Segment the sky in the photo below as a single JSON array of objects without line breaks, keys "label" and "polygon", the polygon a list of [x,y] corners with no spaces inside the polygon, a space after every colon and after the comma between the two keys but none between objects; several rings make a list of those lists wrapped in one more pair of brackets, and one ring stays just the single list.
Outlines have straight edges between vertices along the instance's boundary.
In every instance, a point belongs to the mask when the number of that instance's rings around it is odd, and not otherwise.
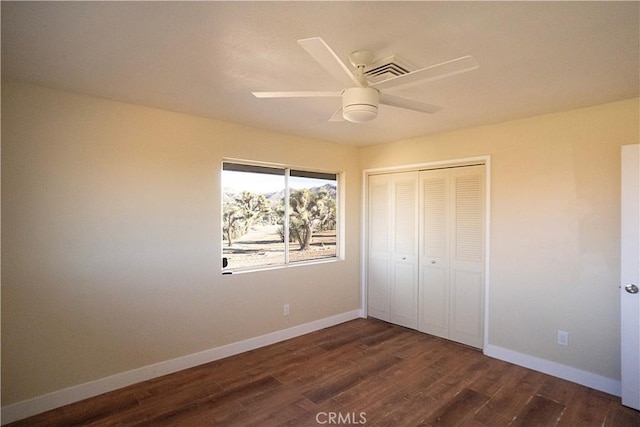
[{"label": "sky", "polygon": [[[237,191],[248,191],[259,194],[271,193],[280,191],[284,189],[284,176],[231,171],[222,170],[222,188],[228,188]],[[332,181],[318,179],[306,178],[290,177],[290,187],[294,189],[320,187]]]}]

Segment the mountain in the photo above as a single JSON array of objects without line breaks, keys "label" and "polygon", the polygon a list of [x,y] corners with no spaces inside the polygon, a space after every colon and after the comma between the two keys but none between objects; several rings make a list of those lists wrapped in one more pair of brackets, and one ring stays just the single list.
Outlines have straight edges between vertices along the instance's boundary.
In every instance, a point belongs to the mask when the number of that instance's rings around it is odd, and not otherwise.
[{"label": "mountain", "polygon": [[[285,190],[277,192],[259,193],[257,194],[263,194],[270,204],[274,209],[284,198]],[[310,193],[316,194],[322,190],[326,190],[331,197],[335,199],[337,194],[337,189],[335,185],[329,183],[322,186],[309,188]],[[223,188],[223,203],[232,203],[235,198],[242,193],[230,188]],[[291,190],[295,192],[295,189]]]}]

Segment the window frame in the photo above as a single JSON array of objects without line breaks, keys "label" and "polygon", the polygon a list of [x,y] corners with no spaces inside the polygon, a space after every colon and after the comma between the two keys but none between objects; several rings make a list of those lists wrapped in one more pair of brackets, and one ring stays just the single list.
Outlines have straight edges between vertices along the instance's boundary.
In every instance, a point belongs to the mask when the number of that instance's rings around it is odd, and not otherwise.
[{"label": "window frame", "polygon": [[[283,221],[284,235],[284,259],[283,263],[233,268],[229,266],[222,266],[222,274],[227,275],[319,264],[336,262],[344,259],[343,245],[344,235],[343,225],[344,221],[343,173],[339,172],[315,169],[279,164],[224,158],[221,163],[220,174],[220,185],[221,197],[220,212],[222,220],[224,208],[224,188],[223,175],[224,171],[228,171],[271,174],[283,177],[284,191],[284,198],[283,203],[285,208]],[[290,260],[290,244],[289,240],[290,220],[290,180],[291,176],[296,177],[335,180],[335,188],[336,192],[335,199],[335,255],[313,259],[293,261]],[[220,230],[221,254],[224,260],[224,233],[222,224]]]}]

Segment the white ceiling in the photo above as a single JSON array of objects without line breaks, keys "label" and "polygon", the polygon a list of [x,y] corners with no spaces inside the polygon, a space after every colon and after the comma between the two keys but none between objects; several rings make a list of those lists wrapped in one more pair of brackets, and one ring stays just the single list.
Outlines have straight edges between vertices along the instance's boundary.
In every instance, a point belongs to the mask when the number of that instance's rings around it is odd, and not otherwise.
[{"label": "white ceiling", "polygon": [[[631,98],[639,96],[640,2],[2,2],[2,76],[85,94],[250,125],[345,144],[366,145],[459,129]],[[353,50],[372,50],[379,59],[395,54],[421,68],[466,55],[473,55],[480,64],[479,70],[391,92],[397,95],[444,107],[444,111],[431,115],[381,106],[378,118],[369,123],[327,122],[340,103],[340,99],[256,99],[250,91],[313,90],[339,91],[343,88],[296,43],[298,39],[321,36],[346,64]]]}]

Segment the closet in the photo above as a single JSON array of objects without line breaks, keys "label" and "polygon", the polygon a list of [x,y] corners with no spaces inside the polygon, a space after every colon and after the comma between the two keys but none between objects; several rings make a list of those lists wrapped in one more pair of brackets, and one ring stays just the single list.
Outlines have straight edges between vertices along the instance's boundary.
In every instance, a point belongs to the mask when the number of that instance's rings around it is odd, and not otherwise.
[{"label": "closet", "polygon": [[367,269],[368,315],[383,320],[479,348],[483,345],[484,316],[485,220],[485,165],[470,165],[465,166],[372,175],[368,177],[367,234]]}]

